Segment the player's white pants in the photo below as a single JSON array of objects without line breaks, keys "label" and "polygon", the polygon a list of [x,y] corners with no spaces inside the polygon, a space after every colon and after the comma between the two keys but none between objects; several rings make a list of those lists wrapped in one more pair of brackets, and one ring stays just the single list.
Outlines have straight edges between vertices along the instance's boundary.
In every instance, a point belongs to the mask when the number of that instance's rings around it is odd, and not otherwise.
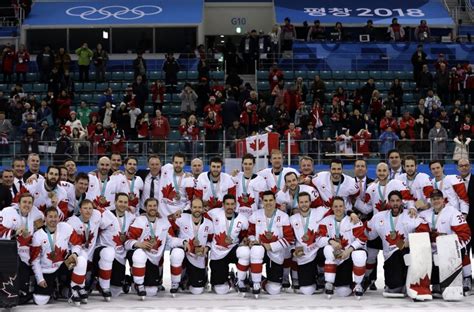
[{"label": "player's white pants", "polygon": [[237,271],[237,276],[238,280],[243,281],[247,278],[247,274],[250,263],[250,248],[246,246],[239,246],[236,251],[236,256],[238,260],[238,261],[236,265]]},{"label": "player's white pants", "polygon": [[171,282],[174,283],[179,283],[181,280],[182,270],[182,265],[185,255],[185,251],[181,248],[173,248],[170,254],[171,277]]},{"label": "player's white pants", "polygon": [[251,247],[250,252],[250,262],[251,274],[251,278],[254,283],[260,283],[261,281],[262,272],[263,268],[263,261],[265,254],[265,250],[263,246],[259,245],[255,245]]},{"label": "player's white pants", "polygon": [[87,267],[87,262],[86,258],[81,255],[77,257],[77,261],[75,266],[71,275],[71,287],[78,286],[82,288],[85,286],[85,282]]},{"label": "player's white pants", "polygon": [[99,284],[102,289],[109,289],[110,287],[110,281],[112,273],[112,268],[113,262],[115,258],[115,252],[114,248],[110,247],[104,247],[100,252],[100,259],[98,264],[99,268]]},{"label": "player's white pants", "polygon": [[132,259],[133,264],[132,269],[132,274],[134,283],[138,285],[142,285],[144,283],[144,279],[146,268],[147,256],[145,252],[141,249],[136,249],[133,254]]},{"label": "player's white pants", "polygon": [[[324,246],[325,264],[325,278],[326,282],[333,283],[335,282],[337,267],[340,264],[345,260],[336,259],[334,255],[334,248],[330,245]],[[361,250],[356,250],[351,253],[351,258],[353,262],[353,270],[352,268],[353,275],[353,279],[356,284],[360,284],[362,281],[366,270],[365,266],[367,259],[367,255],[365,251]]]}]

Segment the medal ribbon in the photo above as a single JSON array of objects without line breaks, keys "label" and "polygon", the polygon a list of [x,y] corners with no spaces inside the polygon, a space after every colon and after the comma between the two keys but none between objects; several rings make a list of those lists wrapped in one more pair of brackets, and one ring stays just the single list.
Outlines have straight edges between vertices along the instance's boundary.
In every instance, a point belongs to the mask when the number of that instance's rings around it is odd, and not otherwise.
[{"label": "medal ribbon", "polygon": [[123,221],[122,223],[119,216],[117,216],[117,219],[121,229],[121,233],[124,234],[125,234],[126,220],[126,213],[124,213],[123,217]]},{"label": "medal ribbon", "polygon": [[298,202],[299,188],[300,190],[299,184],[297,188],[297,189],[293,197],[292,209],[293,208],[297,208],[298,206],[297,200]]},{"label": "medal ribbon", "polygon": [[444,179],[445,176],[443,174],[443,176],[440,183],[439,188],[438,186],[438,182],[437,182],[435,178],[434,180],[434,185],[435,189],[441,190],[442,191]]},{"label": "medal ribbon", "polygon": [[311,210],[312,210],[310,207],[309,214],[307,217],[303,217],[305,225],[304,228],[304,233],[302,234],[306,235],[309,227],[309,223],[311,216]]},{"label": "medal ribbon", "polygon": [[439,217],[439,215],[435,217],[435,212],[433,209],[432,218],[432,226],[433,230],[437,230],[437,221]]},{"label": "medal ribbon", "polygon": [[270,220],[269,224],[267,226],[267,232],[271,232],[271,229],[273,225],[274,219],[276,215],[276,209],[275,209]]},{"label": "medal ribbon", "polygon": [[86,240],[86,244],[90,243],[89,242],[90,230],[90,219],[87,223],[82,220],[82,216],[80,219],[83,223],[84,224],[86,225],[86,229],[84,231],[85,238]]},{"label": "medal ribbon", "polygon": [[128,178],[127,181],[130,186],[130,194],[131,194],[135,195],[134,190],[134,188],[136,177],[134,176],[131,181],[131,182],[132,183],[128,182]]},{"label": "medal ribbon", "polygon": [[148,218],[147,219],[150,230],[150,235],[152,239],[156,239],[155,230],[153,227],[153,226]]},{"label": "medal ribbon", "polygon": [[246,179],[244,174],[242,174],[242,189],[243,195],[248,195],[247,191],[248,187],[248,184],[250,183],[251,177],[248,181],[247,184],[245,183],[247,179]]},{"label": "medal ribbon", "polygon": [[278,179],[277,181],[276,175],[272,173],[273,174],[277,189],[279,192],[280,188],[281,182],[283,174],[283,170],[279,173],[278,178]]},{"label": "medal ribbon", "polygon": [[385,201],[385,197],[386,189],[387,185],[384,186],[383,193],[382,192],[380,184],[380,182],[379,182],[377,187],[378,189],[379,196],[382,203],[386,202]]},{"label": "medal ribbon", "polygon": [[51,234],[51,233],[47,227],[45,229],[47,234],[50,247],[52,253],[56,252],[55,251],[55,245],[57,230],[56,231],[54,234],[54,240],[53,238]]},{"label": "medal ribbon", "polygon": [[412,179],[410,184],[409,182],[410,180],[408,178],[408,173],[406,177],[406,182],[407,186],[411,192],[411,188],[416,179],[416,177],[418,173],[417,173],[413,179],[413,181]]},{"label": "medal ribbon", "polygon": [[[176,174],[174,173],[173,173],[173,182],[176,194],[180,194],[180,189],[181,183],[183,176],[183,174],[181,175],[179,179],[179,184],[176,178]],[[212,180],[211,183],[212,185]]]},{"label": "medal ribbon", "polygon": [[80,196],[79,200],[78,201],[76,197],[76,204],[74,212],[74,215],[78,215],[80,212],[80,205],[82,201],[84,198],[84,194]]},{"label": "medal ribbon", "polygon": [[[235,219],[235,213],[234,213],[230,222],[230,224],[227,229],[227,236],[229,236],[230,238],[231,234],[231,233]],[[228,223],[228,219],[226,217],[226,223]]]},{"label": "medal ribbon", "polygon": [[[211,178],[210,181],[210,186],[212,194],[215,200],[217,200],[216,190],[214,186],[214,182]],[[217,189],[219,189],[219,182],[215,183],[217,184]]]},{"label": "medal ribbon", "polygon": [[337,239],[340,237],[340,221],[339,223],[334,215],[335,227],[336,240]]},{"label": "medal ribbon", "polygon": [[[395,224],[394,219],[391,212],[390,213],[390,222],[391,232],[395,233],[396,232],[395,225],[396,227],[396,222]],[[398,223],[398,218],[397,221]]]},{"label": "medal ribbon", "polygon": [[108,177],[105,181],[101,181],[99,178],[99,183],[102,183],[101,190],[101,196],[104,196],[106,189],[106,188],[108,181]]}]

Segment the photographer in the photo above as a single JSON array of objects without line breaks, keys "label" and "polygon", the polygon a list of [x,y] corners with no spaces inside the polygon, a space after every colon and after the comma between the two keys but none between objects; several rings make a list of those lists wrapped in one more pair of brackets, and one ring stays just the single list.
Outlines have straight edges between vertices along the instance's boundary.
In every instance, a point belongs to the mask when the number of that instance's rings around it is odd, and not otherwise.
[{"label": "photographer", "polygon": [[186,115],[195,114],[196,109],[196,105],[195,103],[198,97],[198,96],[189,83],[187,83],[182,91],[179,95],[179,97],[181,100],[181,111],[182,115]]},{"label": "photographer", "polygon": [[414,34],[417,41],[422,42],[429,42],[430,40],[430,30],[428,26],[427,25],[427,21],[425,20],[421,20],[419,25],[415,28]]}]

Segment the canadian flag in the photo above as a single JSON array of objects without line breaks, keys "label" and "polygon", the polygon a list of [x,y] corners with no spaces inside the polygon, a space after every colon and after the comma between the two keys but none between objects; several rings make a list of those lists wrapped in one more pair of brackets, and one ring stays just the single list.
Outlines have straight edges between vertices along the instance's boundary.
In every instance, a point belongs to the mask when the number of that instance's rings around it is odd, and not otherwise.
[{"label": "canadian flag", "polygon": [[243,157],[247,152],[255,156],[266,156],[270,154],[271,150],[275,149],[279,149],[279,133],[266,133],[259,135],[251,136],[237,142],[236,147],[236,153],[237,157]]}]

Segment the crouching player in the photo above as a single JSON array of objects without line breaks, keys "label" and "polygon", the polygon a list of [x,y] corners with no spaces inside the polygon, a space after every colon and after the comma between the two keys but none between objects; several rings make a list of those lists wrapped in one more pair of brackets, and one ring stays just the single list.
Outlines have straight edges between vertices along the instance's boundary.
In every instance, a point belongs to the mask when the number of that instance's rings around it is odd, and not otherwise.
[{"label": "crouching player", "polygon": [[366,270],[365,266],[367,258],[366,245],[367,239],[364,226],[361,222],[354,224],[349,216],[346,215],[344,201],[343,197],[335,196],[332,203],[333,216],[328,216],[321,221],[319,225],[319,232],[318,245],[324,248],[325,263],[324,272],[326,284],[325,291],[329,298],[334,294],[334,287],[337,287],[336,291],[339,296],[349,296],[352,292],[350,286],[354,281],[355,285],[353,290],[354,294],[359,298],[363,295],[363,289],[361,284]]},{"label": "crouching player", "polygon": [[39,305],[43,305],[48,303],[56,288],[56,279],[64,286],[70,283],[72,290],[72,295],[71,299],[76,305],[80,305],[81,299],[79,292],[84,287],[87,264],[86,258],[73,251],[71,247],[80,246],[81,240],[71,226],[64,222],[59,222],[59,213],[55,207],[48,207],[45,212],[45,225],[33,234],[31,249],[31,261],[36,280],[36,284],[33,296],[34,302]]},{"label": "crouching player", "polygon": [[245,282],[250,261],[250,250],[248,246],[247,231],[248,233],[248,220],[242,213],[236,214],[236,208],[237,204],[234,196],[230,194],[226,194],[223,198],[224,207],[211,210],[208,214],[212,221],[214,233],[211,245],[210,259],[211,279],[211,284],[214,290],[218,294],[225,294],[229,292],[230,286],[228,276],[230,263],[236,264],[237,272],[237,287],[238,291],[244,293],[248,291]]}]

